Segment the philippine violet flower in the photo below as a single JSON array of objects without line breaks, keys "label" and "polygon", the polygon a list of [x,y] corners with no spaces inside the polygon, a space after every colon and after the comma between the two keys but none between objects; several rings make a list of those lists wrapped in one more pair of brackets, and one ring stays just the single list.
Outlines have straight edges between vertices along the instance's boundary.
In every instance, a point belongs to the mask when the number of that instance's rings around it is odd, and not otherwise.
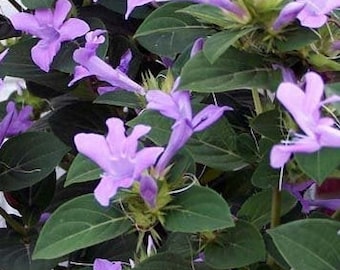
[{"label": "philippine violet flower", "polygon": [[103,259],[97,259],[99,258],[95,259],[93,267],[93,270],[122,270],[122,267],[121,262],[111,262],[107,260]]},{"label": "philippine violet flower", "polygon": [[10,101],[7,105],[6,110],[6,114],[2,121],[0,123],[0,146],[6,137],[13,136],[21,133],[26,131],[27,129],[31,127],[33,123],[30,119],[33,110],[31,106],[27,105],[28,106],[24,106],[22,110],[18,111],[14,102]]},{"label": "philippine violet flower", "polygon": [[75,50],[73,57],[74,61],[79,64],[75,69],[73,80],[69,83],[69,87],[77,81],[85,77],[92,76],[96,76],[98,79],[109,83],[112,87],[104,87],[99,90],[101,94],[109,91],[113,91],[119,88],[129,91],[135,92],[140,94],[144,94],[144,88],[129,78],[125,73],[127,70],[128,65],[131,59],[131,52],[124,55],[118,68],[114,69],[108,64],[96,55],[96,51],[100,44],[101,44],[106,40],[103,34],[106,31],[97,29],[86,34],[86,42],[85,47]]},{"label": "philippine violet flower", "polygon": [[281,11],[278,17],[274,22],[272,27],[276,31],[280,30],[281,28],[290,23],[296,18],[300,21],[301,25],[312,28],[318,28],[322,26],[326,23],[328,18],[326,14],[330,13],[334,9],[340,6],[340,0],[296,0],[296,1],[288,3]]},{"label": "philippine violet flower", "polygon": [[174,90],[169,94],[159,90],[151,90],[146,93],[146,98],[148,102],[146,108],[159,111],[164,116],[174,119],[175,121],[172,127],[172,132],[167,147],[157,163],[156,170],[160,173],[164,170],[178,150],[187,142],[194,132],[198,132],[203,130],[212,124],[220,118],[226,110],[232,110],[232,108],[225,106],[221,107],[213,105],[209,105],[206,107],[193,117],[190,99],[190,95],[189,91],[178,91]]},{"label": "philippine violet flower", "polygon": [[[163,151],[163,147],[146,147],[137,152],[138,139],[148,133],[151,127],[143,125],[136,125],[130,135],[126,136],[123,121],[117,118],[111,118],[106,121],[108,129],[108,133],[106,137],[98,134],[88,134],[84,133],[78,134],[74,137],[75,144],[79,152],[92,160],[102,168],[103,172],[101,180],[94,192],[95,197],[100,204],[104,206],[108,206],[111,198],[114,196],[119,188],[128,188],[132,185],[134,181],[140,181],[144,177],[143,172],[155,163],[158,157]],[[148,196],[152,196],[151,192],[150,183],[148,182],[148,186],[145,190],[145,194],[140,194],[144,199],[152,203],[153,197],[149,201]]]},{"label": "philippine violet flower", "polygon": [[40,67],[43,71],[48,72],[53,59],[59,50],[62,42],[72,40],[83,35],[89,31],[90,29],[87,23],[79,19],[75,18],[66,19],[68,14],[72,7],[71,3],[67,0],[57,0],[54,10],[50,9],[36,9],[34,15],[23,12],[15,14],[9,18],[10,19],[15,29],[23,31],[39,38],[41,40],[31,49],[31,56],[34,63]]},{"label": "philippine violet flower", "polygon": [[320,109],[324,104],[337,101],[340,101],[340,96],[333,96],[325,100],[321,101],[324,91],[324,84],[321,77],[316,73],[310,72],[305,75],[305,91],[295,84],[290,82],[285,82],[281,83],[276,93],[277,99],[283,104],[294,119],[300,128],[305,134],[295,134],[293,140],[289,141],[285,141],[281,144],[275,145],[272,149],[270,155],[270,163],[273,168],[280,168],[287,162],[293,153],[311,153],[319,150],[323,147],[340,147],[340,130],[334,127],[335,122],[332,118],[326,117],[321,117]]},{"label": "philippine violet flower", "polygon": [[340,199],[334,198],[319,198],[318,189],[322,189],[322,186],[327,186],[327,179],[319,188],[314,180],[310,180],[302,183],[293,184],[287,183],[283,183],[283,188],[292,194],[301,204],[302,208],[302,212],[307,214],[312,210],[319,207],[335,211],[340,209]]},{"label": "philippine violet flower", "polygon": [[[248,13],[244,10],[238,5],[229,0],[191,0],[191,2],[199,3],[204,4],[210,5],[218,7],[235,14],[236,15],[242,17],[244,16]],[[170,0],[127,0],[127,10],[125,16],[126,20],[128,18],[131,13],[136,7],[145,5],[146,4],[153,2],[166,2]],[[181,0],[176,0],[179,1]]]}]

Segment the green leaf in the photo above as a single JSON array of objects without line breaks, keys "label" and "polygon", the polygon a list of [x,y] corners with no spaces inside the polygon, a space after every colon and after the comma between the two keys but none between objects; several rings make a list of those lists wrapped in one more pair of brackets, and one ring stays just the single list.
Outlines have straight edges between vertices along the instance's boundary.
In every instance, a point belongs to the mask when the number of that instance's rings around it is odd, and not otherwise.
[{"label": "green leaf", "polygon": [[[270,222],[271,215],[272,195],[272,189],[268,189],[257,193],[251,197],[246,200],[246,201],[242,206],[237,215],[241,218],[246,220],[253,224],[253,225],[259,229],[261,228]],[[284,215],[290,211],[296,204],[296,199],[286,191],[281,191],[281,209],[280,216]]]},{"label": "green leaf", "polygon": [[189,5],[188,3],[174,3],[169,3],[164,5],[153,12],[145,19],[136,32],[135,37],[140,44],[150,51],[159,55],[164,56],[173,57],[184,50],[188,46],[193,43],[196,38],[205,36],[212,32],[211,28],[201,24],[189,15],[175,12]]},{"label": "green leaf", "polygon": [[235,227],[226,229],[219,233],[214,241],[208,243],[205,249],[205,260],[207,264],[217,269],[224,269],[239,268],[265,259],[265,247],[263,239],[261,235],[253,225],[242,220],[238,220]]},{"label": "green leaf", "polygon": [[306,219],[288,223],[268,231],[280,253],[292,268],[296,270],[304,270],[308,269],[319,270],[336,270],[340,269],[340,243],[339,238],[340,224],[339,222],[327,219]]},{"label": "green leaf", "polygon": [[47,8],[51,8],[53,5],[55,1],[56,0],[21,0],[21,1],[25,7],[26,6],[29,10],[30,9],[34,10],[32,9]]},{"label": "green leaf", "polygon": [[123,216],[121,212],[116,207],[105,208],[101,207],[95,200],[92,194],[86,194],[69,201],[56,210],[48,220],[44,226],[39,236],[33,255],[33,259],[48,259],[60,257],[74,251],[100,243],[104,241],[112,239],[126,232],[131,228],[131,224],[127,217]]},{"label": "green leaf", "polygon": [[3,270],[50,270],[54,268],[57,264],[58,260],[32,260],[31,255],[33,250],[34,244],[31,237],[31,243],[25,243],[22,238],[11,230],[4,228],[0,228],[0,269]]},{"label": "green leaf", "polygon": [[280,177],[279,172],[279,170],[275,169],[274,169],[270,166],[268,153],[265,158],[262,159],[255,170],[251,178],[251,181],[253,185],[262,189],[272,188],[273,187],[278,185],[278,181]]},{"label": "green leaf", "polygon": [[[227,120],[223,118],[204,131],[196,133],[189,141],[185,147],[192,156],[195,162],[203,164],[213,168],[227,171],[234,170],[247,166],[247,164],[235,150],[236,146],[236,136],[233,130]],[[131,121],[127,123],[130,126],[134,126],[138,124],[145,124],[152,127],[151,131],[147,134],[148,138],[158,145],[165,145],[169,140],[171,129],[171,121],[154,111],[147,110]],[[222,137],[221,134],[225,134]]]},{"label": "green leaf", "polygon": [[192,236],[191,234],[187,234],[183,233],[173,232],[174,233],[170,233],[166,240],[166,241],[158,251],[159,252],[169,252],[180,255],[183,258],[191,259],[194,255],[195,241],[193,241]]},{"label": "green leaf", "polygon": [[171,270],[192,270],[191,263],[192,262],[184,260],[181,256],[173,253],[161,253],[152,256],[144,260],[134,268],[132,269],[137,270],[158,270],[162,269]]},{"label": "green leaf", "polygon": [[313,179],[317,181],[320,186],[326,178],[326,177],[330,175],[340,164],[340,150],[335,148],[323,148],[316,152],[308,154],[295,154],[295,158],[301,170]]},{"label": "green leaf", "polygon": [[80,154],[79,153],[73,161],[68,171],[65,183],[65,187],[71,185],[75,183],[78,183],[99,179],[102,171],[96,164],[84,156]]},{"label": "green leaf", "polygon": [[165,228],[171,231],[193,233],[221,229],[234,226],[233,220],[231,216],[228,204],[221,196],[210,188],[199,186],[193,186],[188,190],[177,195],[169,205],[170,209],[166,212],[165,219]]},{"label": "green leaf", "polygon": [[35,132],[29,132],[17,136],[10,139],[3,144],[0,150],[0,190],[5,191],[12,191],[28,187],[38,182],[48,176],[55,168],[59,163],[65,154],[68,152],[69,148],[61,142],[51,133]]},{"label": "green leaf", "polygon": [[232,22],[225,16],[226,14],[222,9],[215,6],[202,4],[204,5],[198,4],[194,4],[180,10],[179,11],[179,12],[188,14],[196,18],[200,21],[202,21],[208,24],[213,24],[221,27],[224,28],[232,27],[233,22]]},{"label": "green leaf", "polygon": [[[333,95],[339,95],[340,93],[340,82],[336,83],[334,83],[325,85],[325,89],[326,97],[329,97]],[[340,111],[340,103],[338,102],[334,103],[332,105],[336,110],[338,114]]]},{"label": "green leaf", "polygon": [[6,56],[0,64],[0,77],[8,76],[19,77],[31,81],[35,82],[39,84],[47,86],[60,92],[65,91],[69,89],[67,85],[70,80],[69,75],[67,74],[55,71],[51,71],[47,73],[41,70],[37,65],[32,62],[31,55],[31,48],[37,43],[37,39],[28,38],[22,39],[17,43],[13,45]]},{"label": "green leaf", "polygon": [[285,37],[284,40],[281,40],[276,43],[277,49],[282,52],[286,52],[291,51],[298,50],[306,46],[311,46],[309,45],[320,38],[311,30],[312,29],[299,27],[295,30],[285,33]]},{"label": "green leaf", "polygon": [[265,67],[262,59],[260,56],[239,51],[231,47],[213,63],[212,65],[202,51],[186,63],[182,70],[181,77],[181,81],[179,89],[189,89],[198,92],[221,92],[231,90],[244,89],[263,88],[271,90],[275,90],[281,81],[281,73]]},{"label": "green leaf", "polygon": [[253,119],[252,120],[250,124],[250,125],[255,131],[264,136],[276,142],[282,138],[282,135],[280,127],[281,127],[281,116],[279,111],[277,110],[271,110],[260,114]]},{"label": "green leaf", "polygon": [[340,71],[340,63],[330,59],[327,57],[321,54],[313,54],[308,57],[308,59],[309,63],[316,67],[319,71]]},{"label": "green leaf", "polygon": [[137,95],[135,93],[123,90],[116,90],[118,91],[109,92],[99,96],[94,102],[95,103],[99,104],[103,104],[127,107],[130,108],[142,108],[144,107],[143,100]]},{"label": "green leaf", "polygon": [[211,64],[215,63],[219,58],[222,55],[238,40],[250,32],[254,30],[253,28],[247,28],[249,29],[239,30],[240,31],[232,30],[228,30],[222,31],[216,34],[215,34],[208,38],[204,45],[203,52]]}]

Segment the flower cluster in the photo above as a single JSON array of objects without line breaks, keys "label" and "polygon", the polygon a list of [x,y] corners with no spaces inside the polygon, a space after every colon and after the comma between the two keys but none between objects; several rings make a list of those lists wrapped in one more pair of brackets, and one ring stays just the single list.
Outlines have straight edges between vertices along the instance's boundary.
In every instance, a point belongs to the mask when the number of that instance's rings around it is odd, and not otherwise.
[{"label": "flower cluster", "polygon": [[340,96],[333,96],[322,101],[322,97],[324,93],[324,84],[322,78],[314,72],[310,72],[305,75],[305,92],[296,84],[289,82],[284,82],[280,84],[276,94],[277,99],[281,102],[292,116],[304,134],[295,133],[292,140],[283,141],[282,144],[276,145],[271,149],[270,160],[271,166],[275,168],[280,168],[287,162],[293,153],[312,153],[317,151],[324,147],[340,147],[340,130],[334,126],[336,121],[331,118],[321,116],[321,109],[323,105],[331,102],[340,101]]}]

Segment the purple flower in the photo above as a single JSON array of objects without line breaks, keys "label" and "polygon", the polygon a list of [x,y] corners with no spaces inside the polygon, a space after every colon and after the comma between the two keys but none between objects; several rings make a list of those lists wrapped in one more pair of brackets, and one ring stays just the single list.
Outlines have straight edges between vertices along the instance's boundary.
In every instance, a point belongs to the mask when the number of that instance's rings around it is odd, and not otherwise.
[{"label": "purple flower", "polygon": [[7,113],[0,123],[0,145],[2,144],[6,136],[7,132],[8,129],[11,123],[14,113],[14,111],[12,110]]},{"label": "purple flower", "polygon": [[232,108],[225,106],[221,107],[213,105],[209,105],[199,112],[196,116],[192,117],[192,112],[190,100],[190,95],[189,91],[173,91],[169,94],[166,93],[159,90],[152,90],[147,92],[146,97],[148,104],[145,108],[159,111],[164,116],[174,119],[175,121],[172,127],[172,132],[170,136],[169,142],[164,152],[157,163],[156,169],[160,174],[169,163],[172,158],[181,147],[187,142],[194,132],[198,132],[203,130],[212,124],[220,118],[226,110],[232,110]]},{"label": "purple flower", "polygon": [[14,102],[9,102],[7,105],[6,110],[8,115],[11,115],[11,121],[9,126],[6,131],[6,136],[13,136],[21,133],[24,132],[31,127],[33,123],[30,118],[31,118],[33,112],[33,108],[30,105],[24,106],[19,112],[16,108],[16,106]]},{"label": "purple flower", "polygon": [[116,194],[118,188],[129,188],[135,180],[140,180],[144,171],[155,163],[158,157],[163,151],[163,147],[146,147],[137,152],[138,139],[146,134],[150,131],[150,127],[143,125],[136,125],[129,136],[125,136],[125,128],[122,120],[115,118],[111,118],[106,121],[108,128],[108,133],[106,137],[96,134],[84,134],[86,133],[77,134],[74,139],[78,151],[92,160],[102,168],[103,172],[101,180],[94,192],[95,197],[101,205],[108,206],[111,198]]},{"label": "purple flower", "polygon": [[302,183],[294,184],[284,183],[283,188],[289,192],[300,202],[302,206],[302,210],[300,210],[304,213],[308,213],[315,208],[318,207],[336,211],[336,210],[340,209],[340,199],[320,199],[316,198],[316,189],[317,187],[315,181],[310,180]]},{"label": "purple flower", "polygon": [[121,262],[111,262],[107,260],[103,259],[95,259],[93,267],[93,270],[122,270],[122,267]]},{"label": "purple flower", "polygon": [[204,38],[199,38],[195,40],[190,53],[190,58],[194,57],[197,53],[203,50],[203,47],[205,42]]},{"label": "purple flower", "polygon": [[282,75],[283,81],[283,82],[287,82],[296,83],[297,81],[297,79],[294,72],[291,68],[288,68],[278,64],[273,64],[273,69],[275,70],[280,69]]},{"label": "purple flower", "polygon": [[80,19],[72,18],[66,20],[68,14],[72,6],[70,2],[66,0],[57,0],[54,11],[50,9],[37,9],[34,14],[34,15],[22,12],[13,15],[10,19],[15,29],[21,30],[39,38],[41,40],[31,49],[31,55],[33,62],[43,70],[48,72],[53,59],[59,50],[62,42],[72,40],[83,35],[90,30],[88,24]]},{"label": "purple flower", "polygon": [[85,77],[94,75],[100,80],[110,83],[111,87],[105,87],[100,89],[101,93],[109,91],[113,91],[119,88],[129,91],[135,92],[140,94],[144,94],[144,89],[138,84],[129,78],[124,72],[127,67],[129,60],[128,61],[129,54],[123,58],[119,67],[115,69],[110,66],[96,55],[96,51],[99,45],[105,41],[105,38],[102,34],[106,31],[102,30],[96,30],[86,34],[86,43],[84,48],[80,48],[75,50],[73,56],[74,61],[79,64],[75,69],[74,76],[73,80],[69,84],[69,86],[74,84],[77,81]]},{"label": "purple flower", "polygon": [[157,197],[158,189],[157,183],[155,181],[151,176],[147,175],[142,175],[140,181],[140,194],[143,199],[149,207],[154,208],[156,205],[156,201]]},{"label": "purple flower", "polygon": [[340,50],[340,40],[337,40],[333,42],[331,46],[331,48],[335,51],[336,50]]},{"label": "purple flower", "polygon": [[273,168],[280,168],[287,162],[293,153],[311,153],[319,150],[323,147],[340,147],[340,130],[333,127],[334,123],[334,120],[328,117],[321,117],[320,112],[320,107],[327,103],[331,102],[340,101],[340,96],[335,96],[331,97],[321,102],[322,95],[323,97],[324,85],[322,79],[319,75],[313,72],[310,72],[305,75],[305,92],[296,84],[288,82],[281,83],[276,94],[277,98],[287,109],[301,129],[306,134],[296,134],[292,141],[286,141],[281,144],[276,145],[272,148],[270,156],[270,163]]},{"label": "purple flower", "polygon": [[[218,7],[235,14],[236,15],[240,17],[244,16],[248,13],[244,10],[238,5],[229,0],[192,0],[192,2],[205,4],[214,6]],[[126,20],[128,18],[131,13],[136,7],[145,5],[145,4],[153,2],[165,2],[169,0],[127,0],[127,10],[125,16]]]},{"label": "purple flower", "polygon": [[297,0],[297,1],[289,3],[282,9],[278,17],[273,24],[273,29],[276,31],[280,30],[281,28],[290,23],[296,18],[300,21],[301,25],[312,28],[318,28],[322,26],[326,23],[328,18],[326,14],[330,13],[334,8],[340,7],[340,0]]}]

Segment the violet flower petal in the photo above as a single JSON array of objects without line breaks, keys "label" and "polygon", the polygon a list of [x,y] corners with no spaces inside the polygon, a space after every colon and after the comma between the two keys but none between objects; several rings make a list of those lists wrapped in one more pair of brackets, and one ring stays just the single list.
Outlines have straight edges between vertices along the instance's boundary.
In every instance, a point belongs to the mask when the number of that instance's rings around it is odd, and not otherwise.
[{"label": "violet flower petal", "polygon": [[192,136],[193,132],[191,124],[187,119],[183,119],[183,120],[176,121],[176,122],[172,127],[172,132],[167,146],[162,155],[158,161],[156,165],[156,170],[159,174],[160,173],[167,167],[172,158],[173,158],[180,148],[182,148],[189,139]]},{"label": "violet flower petal", "polygon": [[168,94],[160,90],[149,90],[146,94],[147,105],[146,108],[149,109],[158,111],[163,115],[170,118],[175,119],[179,119],[181,116],[177,105],[174,101],[171,95]]},{"label": "violet flower petal", "polygon": [[300,139],[292,144],[284,145],[282,144],[276,145],[275,144],[271,150],[270,157],[270,163],[271,167],[275,168],[279,168],[284,166],[284,165],[289,159],[293,153],[311,153],[319,150],[321,147],[317,140],[309,137],[307,137]]},{"label": "violet flower petal", "polygon": [[94,263],[93,270],[122,270],[121,262],[111,262],[107,260],[103,259],[95,259]]},{"label": "violet flower petal", "polygon": [[140,182],[140,194],[143,199],[148,206],[152,208],[154,208],[156,205],[156,201],[157,197],[158,189],[157,183],[155,181],[152,177],[148,175],[145,175],[141,177]]},{"label": "violet flower petal", "polygon": [[105,171],[111,171],[111,164],[110,162],[111,156],[108,144],[104,136],[96,134],[91,134],[81,133],[74,136],[74,142],[79,153],[83,154],[89,158],[93,161]]},{"label": "violet flower petal", "polygon": [[302,9],[304,8],[305,4],[304,2],[290,2],[282,9],[279,15],[275,21],[274,22],[272,28],[276,31],[280,30],[280,29],[294,20]]},{"label": "violet flower petal", "polygon": [[[63,23],[67,17],[68,14],[72,7],[71,3],[67,0],[58,0],[55,5],[55,7],[53,17],[53,24],[55,28],[59,28]],[[75,30],[77,29],[72,29]]]},{"label": "violet flower petal", "polygon": [[322,199],[324,200],[319,199],[317,200],[310,200],[309,202],[311,206],[315,206],[325,208],[336,211],[340,209],[340,199]]},{"label": "violet flower petal", "polygon": [[[15,114],[15,110],[13,108],[12,110],[8,110],[7,113],[0,123],[0,147],[3,142],[6,136],[7,131]],[[10,105],[7,105],[7,109],[8,107]],[[9,103],[11,103],[10,101]],[[14,106],[14,103],[13,104]]]},{"label": "violet flower petal", "polygon": [[[30,119],[33,113],[33,109],[30,105],[24,106],[18,113],[15,107],[15,104],[11,102],[7,106],[7,113],[11,113],[12,110],[14,110],[14,115],[13,115],[11,123],[6,132],[6,136],[13,136],[21,133],[26,131],[27,130],[31,127],[33,123]],[[12,104],[14,105],[12,109]]]},{"label": "violet flower petal", "polygon": [[205,39],[203,38],[199,38],[195,40],[192,47],[190,54],[190,58],[194,57],[197,53],[203,50],[204,42],[205,44]]},{"label": "violet flower petal", "polygon": [[211,125],[215,122],[223,115],[224,111],[230,110],[234,110],[230,107],[226,106],[221,107],[213,105],[209,105],[206,107],[197,114],[195,116],[192,121],[192,125],[194,132],[202,131]]},{"label": "violet flower petal", "polygon": [[116,195],[118,189],[121,188],[128,188],[133,184],[134,180],[135,179],[131,178],[116,179],[111,176],[104,174],[101,179],[94,191],[94,195],[97,201],[103,206],[109,206],[110,202],[110,199]]},{"label": "violet flower petal", "polygon": [[20,30],[33,35],[37,35],[38,30],[40,27],[40,26],[34,15],[26,13],[16,13],[9,18],[12,24],[15,29]]},{"label": "violet flower petal", "polygon": [[70,18],[59,28],[60,40],[59,38],[60,42],[71,40],[84,35],[84,34],[90,30],[90,29],[87,23],[79,19],[75,18]]},{"label": "violet flower petal", "polygon": [[141,150],[136,154],[135,163],[134,174],[134,178],[136,178],[146,169],[155,164],[156,161],[160,155],[164,150],[164,148],[162,147],[146,147]]},{"label": "violet flower petal", "polygon": [[130,49],[128,49],[122,56],[120,60],[120,63],[117,69],[126,74],[127,74],[129,67],[130,62],[132,59],[132,53]]},{"label": "violet flower petal", "polygon": [[45,72],[49,72],[51,63],[53,62],[53,59],[56,54],[59,50],[61,46],[61,43],[57,41],[50,43],[49,43],[44,40],[40,40],[37,44],[37,45],[32,48],[31,52],[31,56],[34,63],[38,66]]}]

